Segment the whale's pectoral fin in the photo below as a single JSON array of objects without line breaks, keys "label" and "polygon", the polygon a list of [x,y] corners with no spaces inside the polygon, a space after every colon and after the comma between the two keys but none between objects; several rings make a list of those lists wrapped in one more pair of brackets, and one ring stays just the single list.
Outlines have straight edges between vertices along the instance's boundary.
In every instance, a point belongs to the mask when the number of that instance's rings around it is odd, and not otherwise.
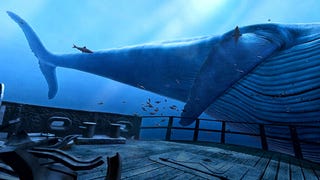
[{"label": "whale's pectoral fin", "polygon": [[56,75],[56,68],[55,66],[51,66],[41,62],[39,63],[40,67],[40,68],[47,82],[49,90],[48,94],[48,98],[51,99],[56,95],[58,88],[57,80]]},{"label": "whale's pectoral fin", "polygon": [[215,45],[204,64],[203,64],[197,77],[194,82],[187,101],[181,114],[182,118],[180,124],[185,126],[193,123],[195,119],[211,105],[214,101],[216,99],[226,91],[236,82],[243,77],[270,55],[277,49],[282,46],[278,43],[273,42],[273,39],[265,39],[269,37],[258,36],[258,35],[252,33],[242,34],[237,43],[236,44],[232,38],[226,37],[219,43]]}]

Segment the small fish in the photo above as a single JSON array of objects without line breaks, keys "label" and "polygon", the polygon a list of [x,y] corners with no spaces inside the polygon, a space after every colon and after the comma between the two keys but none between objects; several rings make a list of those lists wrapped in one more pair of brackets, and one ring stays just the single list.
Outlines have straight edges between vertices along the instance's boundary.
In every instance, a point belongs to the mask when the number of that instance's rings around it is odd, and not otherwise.
[{"label": "small fish", "polygon": [[84,53],[92,53],[94,52],[86,48],[86,46],[82,47],[79,47],[73,44],[73,48],[75,48]]},{"label": "small fish", "polygon": [[156,105],[157,104],[161,103],[161,101],[155,101]]},{"label": "small fish", "polygon": [[235,70],[239,72],[241,73],[244,73],[244,71],[240,69]]},{"label": "small fish", "polygon": [[176,110],[177,108],[177,106],[173,105],[169,107],[171,108],[169,109]]},{"label": "small fish", "polygon": [[99,105],[103,105],[105,103],[103,102],[98,102],[97,104]]},{"label": "small fish", "polygon": [[152,104],[147,104],[147,106],[145,107],[153,108]]},{"label": "small fish", "polygon": [[238,26],[235,27],[237,28],[235,28],[233,36],[235,40],[235,44],[236,42],[237,44],[238,40],[242,34],[241,33]]},{"label": "small fish", "polygon": [[122,101],[122,103],[126,103],[126,101]]},{"label": "small fish", "polygon": [[153,104],[152,106],[151,101],[149,97],[146,103],[147,104],[146,107],[153,108]]},{"label": "small fish", "polygon": [[138,84],[136,85],[142,89],[145,89],[145,87],[141,85]]}]

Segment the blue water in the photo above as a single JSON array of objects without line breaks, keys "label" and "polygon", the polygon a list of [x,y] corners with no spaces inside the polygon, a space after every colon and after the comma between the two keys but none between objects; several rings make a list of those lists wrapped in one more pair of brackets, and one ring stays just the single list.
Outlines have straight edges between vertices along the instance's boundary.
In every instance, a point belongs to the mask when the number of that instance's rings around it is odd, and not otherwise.
[{"label": "blue water", "polygon": [[[106,1],[94,0],[80,2],[76,0],[65,1],[61,0],[34,0],[26,1],[13,0],[0,2],[0,24],[1,28],[0,39],[0,82],[5,83],[6,89],[4,100],[16,102],[48,106],[126,114],[151,115],[155,108],[159,109],[155,115],[172,115],[179,116],[184,105],[182,102],[139,89],[98,76],[74,70],[61,68],[57,69],[59,89],[57,96],[49,101],[47,97],[47,85],[39,69],[37,60],[32,53],[22,32],[12,20],[6,14],[7,10],[13,11],[25,19],[35,30],[46,47],[51,51],[57,53],[76,53],[77,51],[71,48],[73,44],[87,47],[94,50],[118,47],[155,41],[175,39],[205,35],[221,34],[232,29],[236,26],[242,26],[251,24],[272,22],[289,23],[303,23],[320,22],[320,3],[316,0],[301,1],[297,0],[286,0],[252,1],[248,0],[238,1],[228,0],[224,1],[214,0],[190,0],[189,4],[182,0],[166,1],[150,0],[128,1],[120,0],[110,0]],[[201,132],[198,138],[206,140],[219,140],[219,136],[212,133]],[[189,132],[173,132],[175,138],[190,139]],[[149,98],[154,105],[156,101],[162,101],[152,109],[142,110]],[[151,121],[151,123],[165,124],[166,122]],[[162,132],[158,131],[154,136],[159,137]],[[178,107],[174,110],[169,107],[173,105]],[[204,128],[208,126],[204,123],[199,126]],[[209,128],[219,128],[218,124]],[[200,117],[207,117],[205,114]]]}]

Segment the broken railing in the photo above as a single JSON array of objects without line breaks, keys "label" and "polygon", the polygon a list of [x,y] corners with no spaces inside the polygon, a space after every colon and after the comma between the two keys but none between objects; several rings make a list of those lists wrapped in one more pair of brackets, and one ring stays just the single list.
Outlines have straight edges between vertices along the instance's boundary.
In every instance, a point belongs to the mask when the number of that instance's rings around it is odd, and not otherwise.
[{"label": "broken railing", "polygon": [[[311,137],[313,133],[320,135],[320,126],[318,125],[286,123],[262,123],[226,121],[222,120],[206,119],[197,118],[194,123],[189,126],[184,127],[178,124],[180,117],[176,116],[143,116],[142,119],[140,139],[149,139],[143,136],[143,131],[149,130],[150,135],[145,134],[150,137],[155,134],[155,130],[162,130],[163,137],[158,138],[166,141],[179,140],[186,141],[185,137],[181,139],[174,137],[172,132],[177,130],[188,131],[184,136],[190,136],[190,132],[192,137],[186,140],[188,141],[199,142],[215,142],[225,144],[240,144],[238,143],[230,143],[226,142],[226,135],[232,138],[240,135],[254,137],[260,142],[259,149],[277,151],[284,152],[280,148],[270,147],[270,145],[275,146],[269,142],[274,141],[279,142],[287,148],[287,146],[292,146],[285,153],[293,155],[300,159],[308,159],[316,162],[320,162],[320,159],[313,159],[314,155],[315,154],[319,154],[320,146],[320,138],[316,139],[305,138],[305,136]],[[213,133],[221,137],[213,141],[199,139],[199,133],[202,132]],[[306,129],[312,131],[312,133],[306,135]],[[202,122],[206,122],[205,126],[200,126]],[[313,155],[309,156],[311,151]],[[275,131],[279,133],[271,133]],[[308,157],[304,156],[308,154]],[[251,128],[251,130],[247,131]],[[244,145],[242,141],[242,145]]]}]

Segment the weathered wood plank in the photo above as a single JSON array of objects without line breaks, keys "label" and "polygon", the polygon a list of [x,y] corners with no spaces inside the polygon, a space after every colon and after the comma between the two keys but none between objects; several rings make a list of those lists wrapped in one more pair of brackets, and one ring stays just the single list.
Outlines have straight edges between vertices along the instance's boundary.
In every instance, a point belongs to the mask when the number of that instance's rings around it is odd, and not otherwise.
[{"label": "weathered wood plank", "polygon": [[291,174],[290,178],[293,180],[299,180],[304,179],[304,176],[302,170],[300,166],[300,162],[299,164],[298,160],[290,159],[290,170]]},{"label": "weathered wood plank", "polygon": [[[68,151],[78,157],[86,159],[102,155],[104,159],[108,156],[113,156],[116,152],[120,153],[122,160],[122,178],[143,179],[181,179],[185,180],[190,179],[220,179],[216,176],[225,177],[232,179],[258,179],[262,178],[293,179],[320,179],[320,170],[319,166],[312,163],[307,165],[295,160],[290,161],[295,158],[284,155],[279,156],[278,171],[278,175],[273,175],[277,166],[276,153],[262,151],[255,149],[248,151],[243,150],[239,151],[239,147],[235,147],[233,151],[231,146],[225,149],[224,146],[218,147],[208,147],[189,144],[184,144],[171,142],[157,141],[132,141],[128,140],[127,144],[121,145],[91,146],[74,146]],[[103,179],[106,173],[106,164],[89,171],[78,171],[79,175],[79,180],[95,179]],[[174,160],[178,164],[158,162],[160,156],[167,153],[172,153],[168,158]],[[150,159],[151,156],[158,156],[155,161]],[[215,176],[209,175],[214,174]]]},{"label": "weathered wood plank", "polygon": [[221,162],[217,165],[214,166],[214,168],[219,170],[217,173],[228,179],[239,179],[252,167],[247,166],[244,164],[243,164],[249,156],[249,155],[243,153],[235,152],[231,152],[227,153],[223,153],[223,154],[220,158]]},{"label": "weathered wood plank", "polygon": [[280,156],[276,155],[272,157],[263,175],[262,179],[266,179],[267,180],[272,179],[276,179],[279,163],[279,157]]},{"label": "weathered wood plank", "polygon": [[232,179],[236,180],[237,179],[241,179],[242,175],[243,177],[245,173],[250,169],[252,168],[243,165],[239,165],[235,164],[232,166],[222,175],[228,179]]},{"label": "weathered wood plank", "polygon": [[141,174],[135,175],[137,176],[132,176],[128,178],[123,178],[126,180],[144,179],[151,179],[155,180],[158,179],[160,180],[173,178],[179,175],[183,174],[183,171],[178,170],[171,167],[165,166],[160,168],[154,169],[152,170]]},{"label": "weathered wood plank", "polygon": [[317,175],[312,166],[309,162],[301,161],[301,164],[300,165],[303,173],[306,180],[318,180],[319,178],[318,179]]},{"label": "weathered wood plank", "polygon": [[123,163],[122,166],[122,171],[129,171],[130,169],[134,169],[140,166],[146,166],[152,164],[154,164],[154,162],[149,160],[147,157],[142,157],[144,158],[130,159],[127,158],[121,162]]},{"label": "weathered wood plank", "polygon": [[154,163],[146,166],[140,166],[135,169],[131,169],[128,171],[126,171],[122,172],[122,173],[121,177],[124,178],[129,178],[133,176],[137,176],[137,175],[151,171],[155,169],[157,169],[165,166],[163,165],[158,163]]},{"label": "weathered wood plank", "polygon": [[259,161],[257,161],[256,165],[255,163],[254,169],[251,170],[246,172],[241,179],[260,179],[260,178],[263,174],[269,162],[271,157],[266,153],[264,153],[263,156],[260,157]]},{"label": "weathered wood plank", "polygon": [[201,180],[206,179],[199,176],[194,175],[189,173],[184,173],[179,175],[178,175],[171,179],[172,180],[192,180],[190,179],[195,180]]},{"label": "weathered wood plank", "polygon": [[220,172],[217,168],[213,167],[208,168],[204,163],[206,161],[218,163],[223,161],[218,161],[214,159],[209,159],[205,156],[203,156],[182,151],[177,151],[179,152],[171,152],[150,156],[150,159],[156,162],[161,163],[174,168],[205,178],[212,179],[218,179],[216,178],[220,175],[215,175]]},{"label": "weathered wood plank", "polygon": [[277,179],[280,180],[286,180],[290,179],[290,164],[288,162],[288,158],[287,158],[283,155],[280,156],[279,170],[277,175]]}]

